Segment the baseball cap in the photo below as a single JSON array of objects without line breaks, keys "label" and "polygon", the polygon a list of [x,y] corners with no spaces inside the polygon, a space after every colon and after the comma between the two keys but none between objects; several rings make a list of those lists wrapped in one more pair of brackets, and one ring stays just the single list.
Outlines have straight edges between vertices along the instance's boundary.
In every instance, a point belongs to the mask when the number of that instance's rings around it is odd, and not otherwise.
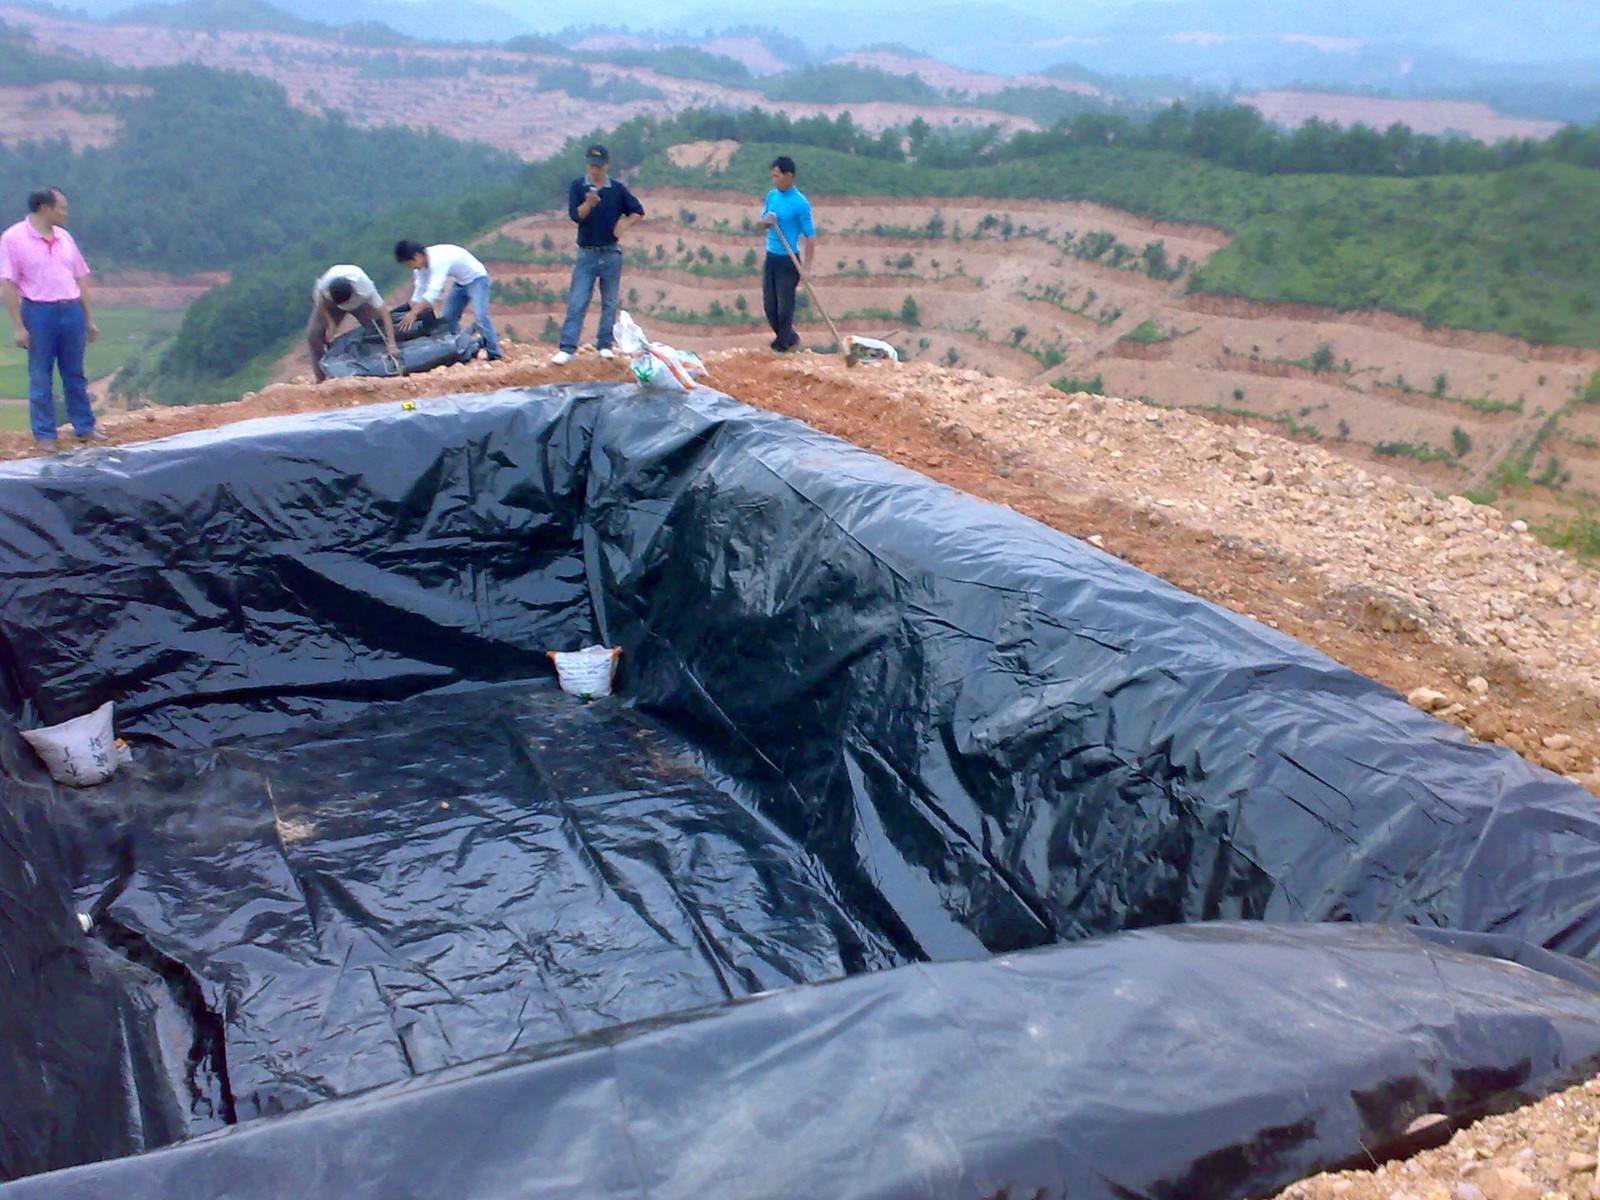
[{"label": "baseball cap", "polygon": [[588,147],[585,153],[585,158],[587,162],[598,165],[609,163],[609,153],[603,145],[595,144]]}]

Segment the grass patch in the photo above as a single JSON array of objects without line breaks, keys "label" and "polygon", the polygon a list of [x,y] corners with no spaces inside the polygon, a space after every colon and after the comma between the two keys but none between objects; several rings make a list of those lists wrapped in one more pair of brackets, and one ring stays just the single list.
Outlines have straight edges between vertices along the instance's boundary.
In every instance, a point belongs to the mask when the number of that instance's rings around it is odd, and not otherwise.
[{"label": "grass patch", "polygon": [[1600,560],[1600,511],[1588,510],[1564,519],[1558,519],[1542,526],[1535,531],[1541,539],[1550,545],[1567,550],[1588,561]]},{"label": "grass patch", "polygon": [[1506,411],[1521,413],[1525,407],[1523,401],[1506,402],[1483,397],[1460,397],[1446,395],[1438,397],[1448,402],[1460,404],[1483,414],[1491,414]]},{"label": "grass patch", "polygon": [[1554,486],[1559,483],[1559,462],[1553,457],[1537,478],[1532,475],[1535,461],[1544,443],[1554,431],[1561,417],[1558,412],[1546,420],[1526,445],[1514,448],[1496,467],[1502,486],[1509,487],[1526,487],[1538,483]]},{"label": "grass patch", "polygon": [[1103,303],[1096,314],[1088,311],[1098,298],[1098,293],[1092,288],[1086,290],[1084,297],[1077,305],[1068,304],[1068,297],[1077,291],[1076,286],[1066,293],[1056,285],[1048,285],[1036,293],[1022,291],[1015,294],[1021,299],[1046,303],[1063,311],[1081,316],[1103,326],[1113,324],[1122,314],[1122,308]]},{"label": "grass patch", "polygon": [[1097,372],[1092,378],[1076,378],[1070,377],[1058,379],[1052,382],[1052,387],[1067,394],[1080,393],[1086,393],[1094,395],[1105,395],[1103,376]]},{"label": "grass patch", "polygon": [[[676,324],[714,326],[761,326],[764,322],[764,317],[730,306],[725,306],[714,300],[706,311],[680,309],[670,305],[651,306],[643,310],[645,316]],[[797,321],[805,318],[807,312],[797,303],[795,316]]]},{"label": "grass patch", "polygon": [[503,305],[507,306],[533,303],[565,306],[569,293],[564,289],[558,289],[530,279],[518,277],[507,280],[493,279],[491,283],[491,305]]},{"label": "grass patch", "polygon": [[[1483,397],[1449,396],[1441,386],[1427,391],[1412,385],[1403,375],[1391,380],[1385,380],[1380,375],[1373,381],[1379,386],[1387,387],[1409,395],[1426,395],[1445,402],[1464,406],[1486,415],[1502,412],[1512,412],[1521,413],[1524,409],[1524,403],[1521,399],[1509,402]],[[1441,376],[1439,382],[1443,382],[1445,377]]]},{"label": "grass patch", "polygon": [[532,265],[571,265],[575,260],[574,253],[542,249],[500,233],[493,238],[484,240],[471,247],[473,254],[483,260],[518,263]]},{"label": "grass patch", "polygon": [[[1331,372],[1337,368],[1330,344],[1325,342],[1318,345],[1313,354],[1301,359],[1289,360],[1290,364],[1319,374]],[[1344,367],[1345,373],[1349,373],[1349,368],[1347,363]]]},{"label": "grass patch", "polygon": [[1119,340],[1146,345],[1152,345],[1174,340],[1181,335],[1178,331],[1163,328],[1153,317],[1147,319]]},{"label": "grass patch", "polygon": [[1455,463],[1457,457],[1451,451],[1425,443],[1416,443],[1404,441],[1386,441],[1375,444],[1374,450],[1377,454],[1390,457],[1406,457],[1422,463],[1435,462]]}]

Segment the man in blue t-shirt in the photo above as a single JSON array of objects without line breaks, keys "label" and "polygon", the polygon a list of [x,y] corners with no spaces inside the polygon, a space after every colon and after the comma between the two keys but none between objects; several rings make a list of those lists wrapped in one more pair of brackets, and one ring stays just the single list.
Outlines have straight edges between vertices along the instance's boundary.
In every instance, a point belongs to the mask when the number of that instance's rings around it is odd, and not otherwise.
[{"label": "man in blue t-shirt", "polygon": [[601,286],[601,315],[595,343],[602,358],[611,359],[613,329],[618,311],[623,258],[620,237],[644,218],[644,207],[624,184],[608,176],[609,154],[604,146],[592,145],[585,151],[586,177],[574,180],[569,187],[569,216],[577,225],[577,256],[572,273],[567,313],[561,332],[559,350],[551,361],[556,366],[570,361],[577,350],[581,329],[596,282]]},{"label": "man in blue t-shirt", "polygon": [[775,335],[770,347],[782,354],[799,346],[800,338],[793,327],[796,291],[801,277],[788,250],[792,248],[800,255],[804,271],[809,275],[815,251],[816,237],[810,201],[795,187],[796,166],[792,157],[780,156],[770,164],[774,187],[767,196],[760,220],[767,229],[767,250],[763,278],[764,313]]}]

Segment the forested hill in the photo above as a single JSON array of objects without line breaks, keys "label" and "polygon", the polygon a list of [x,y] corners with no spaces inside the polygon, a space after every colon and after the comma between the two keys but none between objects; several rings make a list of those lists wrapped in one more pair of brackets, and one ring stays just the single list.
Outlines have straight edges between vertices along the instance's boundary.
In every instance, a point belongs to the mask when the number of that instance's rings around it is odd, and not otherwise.
[{"label": "forested hill", "polygon": [[237,268],[296,248],[312,236],[405,201],[471,196],[478,188],[512,181],[521,164],[511,156],[483,146],[397,128],[357,129],[338,117],[318,117],[290,107],[281,88],[258,77],[189,66],[134,72],[93,82],[137,83],[149,94],[108,93],[105,105],[121,119],[122,129],[113,145],[74,152],[64,141],[0,146],[0,194],[18,211],[27,192],[47,182],[62,187],[73,199],[73,231],[97,263],[178,272]]}]

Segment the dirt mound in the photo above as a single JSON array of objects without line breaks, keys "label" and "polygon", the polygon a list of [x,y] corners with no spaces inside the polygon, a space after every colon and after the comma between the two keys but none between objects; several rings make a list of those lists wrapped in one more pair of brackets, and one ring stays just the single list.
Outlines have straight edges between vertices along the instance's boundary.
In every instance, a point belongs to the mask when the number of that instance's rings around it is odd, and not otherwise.
[{"label": "dirt mound", "polygon": [[739,142],[729,139],[713,141],[701,141],[676,145],[669,148],[666,154],[673,165],[685,169],[701,169],[713,173],[723,173],[728,170],[733,155],[739,147]]}]

